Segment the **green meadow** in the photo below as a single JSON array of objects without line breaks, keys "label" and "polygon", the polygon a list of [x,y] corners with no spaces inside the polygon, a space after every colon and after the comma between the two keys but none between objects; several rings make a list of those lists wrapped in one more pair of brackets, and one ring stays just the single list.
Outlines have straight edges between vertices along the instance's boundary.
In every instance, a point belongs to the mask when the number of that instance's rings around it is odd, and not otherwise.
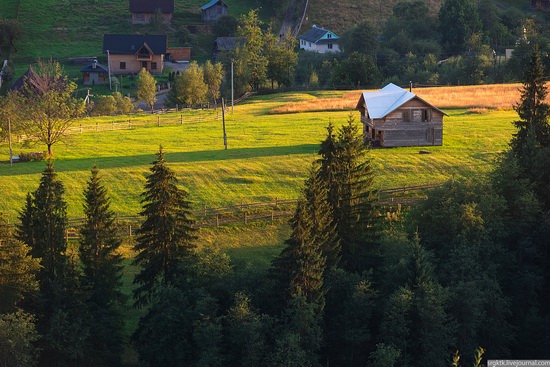
[{"label": "green meadow", "polygon": [[[338,127],[346,122],[350,115],[359,121],[358,111],[306,112],[291,114],[270,114],[270,110],[284,103],[330,96],[331,92],[278,94],[251,99],[235,107],[234,112],[226,115],[228,149],[224,151],[221,116],[213,111],[195,111],[160,115],[161,127],[156,127],[157,115],[104,118],[87,118],[74,122],[76,127],[82,124],[84,132],[68,135],[65,141],[54,146],[54,166],[65,186],[70,218],[82,217],[82,192],[92,166],[97,165],[111,196],[113,210],[120,215],[136,215],[140,210],[140,195],[152,161],[161,145],[182,186],[188,191],[196,208],[231,205],[237,203],[296,198],[312,162],[316,159],[320,142],[325,138],[327,124],[331,121]],[[444,145],[439,147],[430,147],[431,154],[419,154],[420,147],[381,149],[374,149],[369,153],[376,171],[376,186],[386,188],[440,182],[450,178],[471,177],[490,170],[497,155],[505,149],[513,131],[514,111],[492,111],[480,114],[472,114],[465,110],[448,110],[444,123]],[[0,164],[0,190],[3,194],[1,208],[11,221],[15,221],[27,193],[37,188],[44,162],[15,163],[12,168],[7,164]],[[108,126],[115,121],[126,121],[129,117],[134,125],[145,120],[151,121],[151,125],[124,130],[96,132],[85,127]],[[14,143],[14,153],[45,150],[45,146],[32,142]],[[0,146],[0,159],[5,162],[8,158],[8,146],[3,142]],[[197,120],[197,115],[204,115],[203,120]]]}]

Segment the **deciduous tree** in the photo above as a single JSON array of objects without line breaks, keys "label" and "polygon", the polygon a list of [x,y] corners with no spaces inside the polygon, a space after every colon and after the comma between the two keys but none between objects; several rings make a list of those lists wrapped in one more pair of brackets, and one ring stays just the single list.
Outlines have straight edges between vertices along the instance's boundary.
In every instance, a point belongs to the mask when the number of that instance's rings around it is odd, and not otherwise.
[{"label": "deciduous tree", "polygon": [[220,95],[220,89],[224,76],[224,72],[223,65],[219,62],[212,64],[208,59],[203,67],[204,73],[204,80],[208,88],[208,93],[209,97],[213,100],[215,106],[217,106],[217,100]]},{"label": "deciduous tree", "polygon": [[150,108],[152,113],[154,110],[154,104],[156,101],[156,82],[153,76],[144,68],[142,68],[138,75],[137,83],[136,98],[139,101],[144,101]]},{"label": "deciduous tree", "polygon": [[31,73],[25,81],[24,88],[21,94],[23,98],[21,106],[24,119],[22,119],[22,128],[30,135],[35,137],[42,143],[47,144],[48,156],[53,157],[53,145],[63,140],[66,131],[71,126],[75,119],[84,115],[85,111],[84,101],[76,98],[73,94],[78,86],[67,78],[58,62],[51,61],[45,62],[39,61],[37,73]]}]

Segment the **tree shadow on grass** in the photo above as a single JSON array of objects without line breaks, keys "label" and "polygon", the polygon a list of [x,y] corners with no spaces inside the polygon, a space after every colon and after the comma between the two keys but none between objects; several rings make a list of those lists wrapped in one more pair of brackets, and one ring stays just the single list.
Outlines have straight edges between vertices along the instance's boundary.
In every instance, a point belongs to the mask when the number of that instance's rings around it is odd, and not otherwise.
[{"label": "tree shadow on grass", "polygon": [[[168,163],[192,163],[218,161],[224,161],[244,159],[251,159],[265,157],[272,157],[301,154],[316,154],[320,146],[316,144],[304,144],[293,146],[259,147],[253,148],[236,148],[225,150],[210,150],[187,152],[170,152],[170,150],[165,150],[165,157]],[[148,165],[152,163],[155,159],[155,151],[148,154],[127,156],[105,157],[94,157],[86,158],[57,160],[53,162],[56,172],[86,171],[96,164],[101,169],[121,168]],[[17,163],[10,169],[9,165],[0,166],[0,176],[12,176],[30,174],[36,174],[42,172],[45,166],[44,162],[28,162],[24,163]]]}]

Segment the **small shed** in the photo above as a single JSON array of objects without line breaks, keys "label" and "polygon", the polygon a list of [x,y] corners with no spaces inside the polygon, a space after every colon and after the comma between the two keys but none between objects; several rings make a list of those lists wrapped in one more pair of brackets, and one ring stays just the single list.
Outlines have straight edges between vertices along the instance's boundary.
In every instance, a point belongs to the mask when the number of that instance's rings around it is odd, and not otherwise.
[{"label": "small shed", "polygon": [[218,20],[219,18],[228,14],[228,5],[221,0],[213,0],[206,4],[201,7],[201,16],[203,22],[213,22]]},{"label": "small shed", "polygon": [[132,15],[132,24],[146,24],[150,22],[156,11],[160,11],[165,23],[171,23],[174,11],[174,0],[130,0],[129,3],[130,11]]},{"label": "small shed", "polygon": [[91,64],[88,65],[81,69],[81,71],[83,74],[83,85],[103,85],[108,83],[108,68],[98,63],[97,60],[93,60]]},{"label": "small shed", "polygon": [[447,116],[447,114],[411,92],[390,83],[377,92],[362,92],[356,107],[360,111],[363,128],[363,134],[365,141],[375,146],[388,147],[413,146],[441,146],[443,141],[443,116]]}]

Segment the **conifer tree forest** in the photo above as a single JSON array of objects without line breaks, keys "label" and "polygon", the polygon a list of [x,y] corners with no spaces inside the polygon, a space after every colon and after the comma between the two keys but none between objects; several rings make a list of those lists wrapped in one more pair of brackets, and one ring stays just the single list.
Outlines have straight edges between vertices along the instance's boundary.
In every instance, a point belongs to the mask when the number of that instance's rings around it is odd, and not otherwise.
[{"label": "conifer tree forest", "polygon": [[143,312],[130,337],[125,333],[124,316],[129,301],[120,288],[124,265],[119,250],[122,241],[115,233],[115,217],[110,208],[109,188],[104,185],[99,167],[93,167],[82,196],[85,218],[76,247],[69,247],[64,233],[68,225],[64,188],[49,160],[35,189],[21,206],[18,226],[12,228],[0,217],[0,366],[120,366],[123,351],[130,343],[143,366],[374,366],[477,366],[489,359],[550,359],[550,126],[540,49],[534,47],[524,73],[513,138],[489,175],[471,180],[452,180],[430,192],[428,199],[406,212],[380,213],[373,162],[351,115],[348,121],[328,125],[290,221],[290,235],[267,271],[244,275],[220,249],[200,248],[195,243],[200,234],[191,214],[193,192],[186,192],[160,148],[147,176],[142,196],[142,222],[134,242],[134,306]]}]

